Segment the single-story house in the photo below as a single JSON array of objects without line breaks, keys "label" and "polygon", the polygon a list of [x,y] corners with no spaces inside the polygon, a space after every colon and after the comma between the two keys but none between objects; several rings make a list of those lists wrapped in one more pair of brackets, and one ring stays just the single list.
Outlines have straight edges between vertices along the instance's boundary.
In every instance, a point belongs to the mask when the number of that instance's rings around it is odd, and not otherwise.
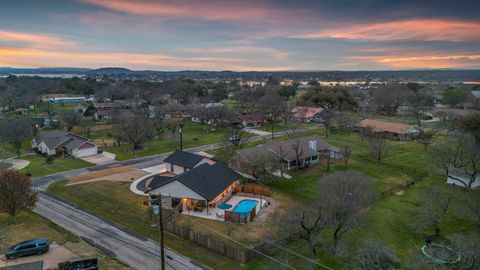
[{"label": "single-story house", "polygon": [[168,208],[173,208],[181,204],[186,205],[187,209],[199,210],[202,211],[206,208],[208,214],[208,208],[214,206],[235,189],[239,184],[242,177],[235,171],[231,169],[222,163],[216,163],[212,164],[204,163],[175,177],[159,177],[151,181],[150,188],[146,193],[148,193],[150,204],[155,205],[157,202],[159,193],[162,195],[162,206]]},{"label": "single-story house", "polygon": [[310,122],[316,118],[321,118],[321,114],[320,113],[325,110],[323,108],[311,107],[300,106],[296,106],[292,108],[291,112],[293,117],[303,122]]},{"label": "single-story house", "polygon": [[171,154],[166,158],[164,160],[166,167],[167,171],[176,174],[180,174],[185,172],[205,163],[212,164],[216,162],[204,156],[184,151],[180,150],[177,150]]},{"label": "single-story house", "polygon": [[283,160],[284,169],[289,170],[296,168],[297,162],[297,153],[298,155],[298,167],[303,167],[315,165],[319,163],[321,158],[329,157],[333,159],[338,159],[342,157],[342,151],[338,148],[332,146],[315,135],[301,138],[291,139],[282,141],[278,140],[270,141],[262,145],[254,147],[242,149],[236,152],[232,161],[232,167],[238,168],[241,172],[250,173],[244,169],[254,166],[258,158],[266,158],[272,160],[279,159],[279,158]]},{"label": "single-story house", "polygon": [[[464,169],[456,168],[450,168],[449,171],[447,178],[447,184],[457,185],[463,187],[465,187],[464,183],[468,184],[470,182],[472,173],[467,171],[467,173]],[[471,186],[471,188],[475,188],[480,186],[480,175],[477,175]]]},{"label": "single-story house", "polygon": [[262,115],[249,115],[237,114],[239,115],[235,115],[231,121],[231,125],[234,126],[241,126],[245,128],[256,128],[260,127],[264,124],[266,123],[266,117]]},{"label": "single-story house", "polygon": [[191,120],[192,122],[203,123],[212,124],[218,119],[215,119],[217,110],[220,114],[220,110],[222,110],[224,106],[222,103],[202,103],[204,104],[200,104],[194,105],[193,111],[192,109],[191,114]]},{"label": "single-story house", "polygon": [[358,127],[361,131],[370,127],[373,132],[381,134],[386,138],[399,140],[403,140],[414,139],[418,136],[420,132],[418,128],[414,126],[401,123],[383,121],[379,120],[369,119],[364,119],[359,122]]},{"label": "single-story house", "polygon": [[63,149],[63,153],[78,158],[95,155],[98,153],[98,149],[96,145],[90,142],[88,139],[72,133],[58,130],[51,131],[43,131],[39,132],[37,136],[33,138],[31,142],[32,148],[37,150],[43,154],[48,155],[56,155],[59,149]]}]

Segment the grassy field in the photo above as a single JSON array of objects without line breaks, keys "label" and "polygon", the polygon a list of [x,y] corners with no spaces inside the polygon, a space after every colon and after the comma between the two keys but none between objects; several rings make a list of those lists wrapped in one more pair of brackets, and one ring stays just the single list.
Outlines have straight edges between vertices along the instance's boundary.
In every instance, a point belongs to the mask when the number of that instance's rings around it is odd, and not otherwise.
[{"label": "grassy field", "polygon": [[[102,181],[94,183],[70,186],[64,186],[66,181],[60,181],[49,186],[48,191],[49,192],[89,210],[96,214],[128,228],[153,240],[158,240],[158,227],[151,226],[154,222],[150,217],[149,210],[144,204],[146,197],[139,196],[132,193],[129,188],[129,183],[110,182]],[[168,247],[177,251],[193,259],[216,269],[237,269],[242,267],[238,263],[223,256],[219,256],[209,250],[194,245],[184,240],[169,234],[166,234],[165,242]],[[84,200],[87,196],[90,200]]]},{"label": "grassy field", "polygon": [[51,165],[47,165],[44,157],[37,155],[30,155],[22,157],[22,159],[30,161],[30,163],[28,166],[21,170],[21,172],[26,173],[30,173],[34,177],[38,177],[60,172],[92,166],[94,165],[80,159],[56,158]]},{"label": "grassy field", "polygon": [[[179,132],[177,131],[174,137],[169,131],[165,131],[164,135],[159,140],[155,140],[147,143],[142,149],[137,151],[135,156],[130,145],[125,145],[105,148],[106,151],[116,154],[116,160],[123,160],[139,157],[148,156],[173,151],[179,147]],[[187,122],[185,125],[183,135],[183,148],[189,148],[189,147],[205,145],[224,141],[229,134],[230,130],[223,128],[215,128],[210,125],[201,125],[197,123]]]},{"label": "grassy field", "polygon": [[[403,195],[395,195],[377,202],[371,209],[364,222],[363,226],[346,233],[342,246],[345,251],[339,256],[333,256],[326,251],[320,251],[319,261],[335,269],[353,269],[351,263],[356,249],[362,239],[369,238],[378,239],[391,247],[402,262],[411,259],[411,254],[419,254],[421,246],[425,243],[425,235],[433,235],[433,231],[419,231],[417,227],[416,208],[419,200],[426,188],[438,185],[452,195],[452,201],[448,210],[440,225],[442,239],[447,239],[456,234],[466,234],[474,232],[473,216],[467,211],[464,202],[466,192],[460,188],[444,184],[444,178],[439,176],[431,176],[408,188]],[[289,264],[296,269],[317,269],[310,263],[297,256],[294,256],[283,251],[279,251],[272,255],[276,259],[284,259],[288,257]],[[286,248],[306,256],[311,257],[305,241],[300,240],[286,246]],[[277,264],[268,259],[263,259],[248,265],[247,269],[271,269]],[[327,230],[320,235],[328,244],[331,238],[331,231]],[[478,189],[474,195],[480,197]]]},{"label": "grassy field", "polygon": [[88,245],[77,237],[51,222],[32,212],[22,212],[17,218],[17,225],[10,224],[10,220],[8,216],[4,214],[0,214],[0,228],[4,230],[6,236],[4,244],[0,243],[0,249],[2,250],[7,247],[27,239],[43,237],[48,238],[50,242],[55,242],[60,245],[64,246],[69,249],[78,256],[84,258],[99,257],[100,269],[116,270],[115,269],[125,270],[130,268],[125,266],[114,259],[103,254],[93,247]]}]

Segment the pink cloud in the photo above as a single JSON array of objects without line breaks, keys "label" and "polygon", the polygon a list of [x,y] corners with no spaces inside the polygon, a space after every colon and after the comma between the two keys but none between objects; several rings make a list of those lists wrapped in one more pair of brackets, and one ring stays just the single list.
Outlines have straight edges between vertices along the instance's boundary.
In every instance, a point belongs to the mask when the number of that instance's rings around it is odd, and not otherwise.
[{"label": "pink cloud", "polygon": [[350,66],[358,66],[362,64],[367,65],[375,64],[383,67],[392,68],[435,68],[461,68],[480,67],[480,54],[438,54],[434,55],[424,55],[420,56],[404,55],[395,55],[373,56],[356,56],[350,57],[343,63],[343,67],[347,67],[349,62],[353,64]]},{"label": "pink cloud", "polygon": [[268,57],[272,57],[276,59],[283,59],[292,54],[287,52],[267,47],[243,46],[234,46],[236,47],[212,48],[185,48],[179,49],[179,51],[192,53],[199,54],[223,54],[246,55],[256,55],[260,54],[262,56]]},{"label": "pink cloud", "polygon": [[241,58],[219,57],[179,57],[163,54],[147,54],[135,53],[113,52],[83,52],[61,51],[51,51],[28,48],[4,48],[0,47],[0,66],[29,67],[49,67],[64,66],[87,67],[121,66],[134,69],[145,69],[170,70],[175,69],[224,70],[236,70],[240,71],[255,70],[266,70],[270,71],[291,69],[291,66],[284,66],[264,65],[263,63]]},{"label": "pink cloud", "polygon": [[408,19],[410,20],[392,21],[388,22],[376,23],[353,25],[325,30],[312,33],[297,35],[292,37],[299,38],[311,39],[332,38],[362,40],[374,40],[378,41],[395,40],[424,40],[431,41],[436,40],[457,41],[480,40],[480,23],[467,21],[439,19]]},{"label": "pink cloud", "polygon": [[28,45],[28,46],[37,48],[66,47],[71,47],[76,45],[76,43],[70,40],[52,35],[38,34],[19,32],[9,31],[0,29],[0,40],[8,42],[17,42]]},{"label": "pink cloud", "polygon": [[272,12],[272,7],[268,7],[258,2],[254,5],[241,1],[231,2],[227,5],[221,1],[210,2],[185,0],[167,1],[137,0],[139,1],[119,0],[80,0],[80,1],[110,9],[131,14],[150,16],[182,17],[191,18],[196,18],[208,20],[248,20],[270,16]]}]

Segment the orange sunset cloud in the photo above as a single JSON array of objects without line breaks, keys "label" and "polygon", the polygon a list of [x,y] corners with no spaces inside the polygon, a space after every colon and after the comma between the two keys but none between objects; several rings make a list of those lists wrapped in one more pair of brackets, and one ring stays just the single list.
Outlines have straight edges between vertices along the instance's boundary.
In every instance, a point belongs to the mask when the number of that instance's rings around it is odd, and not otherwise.
[{"label": "orange sunset cloud", "polygon": [[480,23],[476,22],[453,20],[431,19],[410,19],[406,20],[366,24],[356,24],[345,27],[338,28],[321,31],[314,33],[293,36],[297,38],[314,39],[329,38],[348,39],[371,40],[383,41],[390,40],[424,40],[431,41],[436,40],[455,41],[480,40]]}]

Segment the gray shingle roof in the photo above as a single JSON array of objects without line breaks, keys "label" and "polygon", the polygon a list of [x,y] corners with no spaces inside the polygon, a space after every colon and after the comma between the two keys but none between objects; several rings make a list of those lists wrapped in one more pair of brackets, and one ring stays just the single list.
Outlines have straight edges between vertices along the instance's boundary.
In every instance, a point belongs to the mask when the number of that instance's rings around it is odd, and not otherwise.
[{"label": "gray shingle roof", "polygon": [[169,179],[161,179],[158,186],[152,186],[152,189],[155,189],[173,181],[178,181],[207,200],[211,201],[233,183],[241,178],[239,174],[222,163],[216,163],[212,165],[205,163],[173,178]]},{"label": "gray shingle roof", "polygon": [[35,139],[37,143],[41,143],[42,141],[46,144],[49,149],[54,149],[61,146],[70,149],[74,149],[80,146],[89,141],[89,140],[85,138],[75,134],[58,130],[54,130],[52,131],[43,131],[39,133]]},{"label": "gray shingle roof", "polygon": [[164,162],[170,163],[176,165],[186,168],[191,169],[193,168],[206,157],[199,155],[192,153],[180,150],[176,150],[176,151],[163,160],[165,161]]},{"label": "gray shingle roof", "polygon": [[[301,153],[300,157],[301,159],[313,156],[319,155],[318,151],[319,152],[329,150],[337,152],[340,151],[338,148],[332,146],[326,142],[322,140],[317,136],[309,136],[300,138],[281,141],[280,140],[270,141],[262,145],[255,147],[242,149],[237,152],[246,159],[249,160],[249,157],[262,155],[268,157],[268,152],[272,153],[277,156],[282,156],[287,160],[291,161],[296,159],[296,151],[297,143],[299,148],[298,152]],[[310,141],[316,142],[316,151],[310,148]]]}]

